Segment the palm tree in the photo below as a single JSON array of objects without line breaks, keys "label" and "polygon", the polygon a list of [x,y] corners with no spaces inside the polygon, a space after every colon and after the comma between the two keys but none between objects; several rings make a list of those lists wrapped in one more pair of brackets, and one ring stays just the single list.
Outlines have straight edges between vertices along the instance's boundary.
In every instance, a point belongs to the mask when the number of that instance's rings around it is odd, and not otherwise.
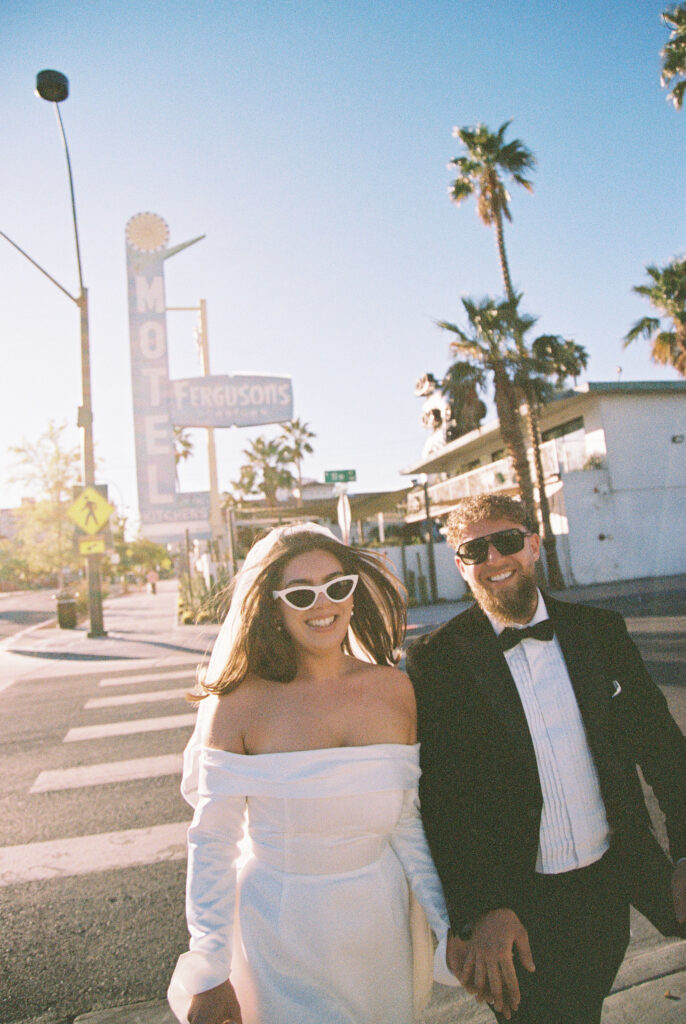
[{"label": "palm tree", "polygon": [[241,475],[249,475],[252,470],[255,474],[255,478],[259,476],[259,481],[257,485],[264,495],[268,505],[273,506],[276,501],[276,491],[282,487],[292,487],[295,481],[293,476],[288,467],[292,462],[290,451],[281,438],[268,440],[262,435],[250,441],[248,448],[244,449],[243,453],[248,459],[247,467],[241,468]]},{"label": "palm tree", "polygon": [[664,88],[671,84],[674,78],[681,78],[678,82],[674,84],[667,98],[673,102],[677,110],[681,110],[686,86],[686,4],[682,3],[662,14],[662,21],[672,29],[669,39],[661,53],[663,60],[663,67],[661,75],[661,84]]},{"label": "palm tree", "polygon": [[533,188],[531,180],[525,175],[536,166],[535,157],[519,139],[505,143],[504,136],[511,122],[507,121],[494,134],[482,123],[473,128],[454,128],[453,135],[461,140],[467,151],[466,155],[455,158],[450,162],[459,172],[450,189],[450,197],[457,205],[476,193],[478,215],[485,225],[494,226],[502,275],[508,299],[512,300],[514,295],[504,241],[503,218],[512,221],[509,205],[511,198],[506,188],[504,178],[510,178],[530,192]]},{"label": "palm tree", "polygon": [[231,482],[232,493],[225,493],[223,507],[225,508],[234,504],[240,504],[243,499],[256,496],[257,490],[257,473],[255,469],[252,465],[242,465],[239,471],[239,480]]},{"label": "palm tree", "polygon": [[[635,323],[625,337],[624,348],[638,338],[643,338],[651,344],[651,358],[657,363],[671,366],[682,376],[686,377],[686,258],[673,261],[662,269],[652,264],[645,267],[652,283],[633,287],[633,291],[649,300],[659,313],[660,317],[644,317]],[[663,318],[671,322],[671,329],[662,325]]]},{"label": "palm tree", "polygon": [[444,440],[448,442],[478,428],[487,411],[486,406],[478,396],[478,392],[484,390],[486,379],[483,367],[459,360],[449,367],[440,383],[441,392],[448,401],[448,409],[446,417]]},{"label": "palm tree", "polygon": [[584,347],[557,335],[542,335],[534,340],[529,351],[523,344],[524,334],[536,323],[533,317],[522,317],[517,331],[519,352],[519,359],[515,374],[515,384],[525,396],[529,432],[531,436],[535,470],[539,484],[538,488],[541,523],[542,542],[546,553],[546,564],[549,584],[554,589],[563,589],[565,585],[557,554],[556,538],[552,529],[541,454],[540,407],[549,401],[556,390],[560,390],[569,376],[576,378],[587,365],[588,355]]},{"label": "palm tree", "polygon": [[290,461],[295,465],[298,485],[298,504],[303,505],[302,488],[302,462],[306,454],[312,454],[314,449],[310,443],[316,436],[309,428],[309,424],[302,422],[298,418],[284,423],[281,438],[286,444]]},{"label": "palm tree", "polygon": [[461,360],[469,362],[477,376],[479,370],[493,375],[494,397],[504,445],[511,459],[523,503],[533,521],[536,517],[533,486],[527,452],[527,445],[519,409],[519,403],[513,381],[520,354],[511,344],[511,306],[507,300],[499,302],[489,297],[478,301],[463,297],[462,302],[470,328],[466,331],[457,325],[441,320],[438,326],[456,335],[451,344],[451,351]]},{"label": "palm tree", "polygon": [[174,455],[176,475],[176,483],[179,484],[178,471],[179,464],[188,460],[193,452],[194,445],[187,428],[180,426],[173,426],[173,433]]},{"label": "palm tree", "polygon": [[[525,382],[529,359],[523,339],[524,333],[533,325],[534,319],[520,315],[517,308],[521,297],[514,292],[505,248],[503,219],[512,220],[509,207],[510,197],[503,179],[504,174],[531,192],[534,186],[526,174],[535,168],[536,160],[531,151],[518,139],[506,143],[504,136],[511,122],[507,121],[494,134],[482,123],[473,128],[454,129],[454,135],[460,139],[467,151],[466,155],[454,159],[451,163],[461,171],[451,186],[451,198],[458,204],[473,194],[477,194],[477,212],[483,223],[495,229],[502,277],[509,306],[502,306],[504,316],[511,319],[511,329],[519,355],[519,367],[516,374],[519,390],[526,399],[526,417],[538,490],[542,534],[550,583],[556,589],[562,589],[564,583],[557,557],[555,536],[551,524],[540,451],[540,430],[538,426],[538,404],[535,397],[535,387]],[[524,502],[530,507],[535,508],[533,490]]]}]

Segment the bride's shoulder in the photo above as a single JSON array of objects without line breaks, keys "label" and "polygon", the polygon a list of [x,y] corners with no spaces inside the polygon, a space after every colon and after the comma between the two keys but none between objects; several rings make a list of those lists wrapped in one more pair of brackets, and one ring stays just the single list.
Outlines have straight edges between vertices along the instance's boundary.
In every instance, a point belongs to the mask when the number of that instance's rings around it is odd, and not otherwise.
[{"label": "bride's shoulder", "polygon": [[403,671],[391,666],[383,666],[360,662],[360,672],[365,681],[393,693],[400,699],[406,698],[409,702],[414,703],[414,690],[410,679]]},{"label": "bride's shoulder", "polygon": [[245,753],[244,736],[260,704],[264,699],[264,690],[268,683],[258,677],[248,676],[234,690],[204,698],[212,704],[206,711],[203,741],[205,745],[219,749],[237,753]]}]

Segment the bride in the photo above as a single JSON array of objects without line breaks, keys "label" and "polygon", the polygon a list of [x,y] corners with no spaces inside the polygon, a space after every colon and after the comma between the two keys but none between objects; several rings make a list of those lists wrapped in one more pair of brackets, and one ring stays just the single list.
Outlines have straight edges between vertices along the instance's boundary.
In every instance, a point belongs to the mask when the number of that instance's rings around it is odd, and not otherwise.
[{"label": "bride", "polygon": [[[430,993],[432,945],[426,918],[443,946],[448,927],[442,892],[423,833],[417,805],[418,759],[414,695],[409,679],[394,667],[405,624],[405,605],[396,579],[378,554],[344,546],[323,528],[309,524],[276,529],[254,546],[236,580],[230,611],[215,645],[203,689],[196,730],[185,752],[183,792],[196,809],[188,837],[187,913],[191,950],[180,957],[167,994],[177,1019],[192,1024],[410,1024]],[[246,811],[251,854],[237,867]]]}]

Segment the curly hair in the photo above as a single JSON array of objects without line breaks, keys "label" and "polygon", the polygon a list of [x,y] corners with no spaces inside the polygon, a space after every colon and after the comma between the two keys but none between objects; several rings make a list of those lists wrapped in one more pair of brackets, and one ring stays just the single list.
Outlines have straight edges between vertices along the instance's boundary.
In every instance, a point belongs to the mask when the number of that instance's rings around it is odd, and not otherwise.
[{"label": "curly hair", "polygon": [[446,536],[449,544],[455,549],[460,545],[465,529],[472,524],[488,519],[506,519],[524,527],[533,534],[538,532],[537,524],[531,522],[526,510],[521,501],[506,495],[495,493],[485,493],[462,499],[448,516],[446,526]]},{"label": "curly hair", "polygon": [[[345,574],[356,574],[360,577],[355,593],[355,612],[350,624],[350,632],[366,654],[377,664],[393,665],[398,661],[406,624],[405,589],[395,575],[388,559],[367,549],[352,548],[320,533],[301,532],[281,536],[267,556],[242,604],[238,634],[220,676],[212,683],[199,682],[199,690],[191,698],[197,700],[211,693],[218,694],[231,692],[250,674],[286,684],[295,678],[297,667],[295,646],[288,632],[282,628],[278,605],[271,592],[278,589],[287,563],[300,554],[316,551],[328,551],[339,561]],[[342,642],[342,651],[352,653],[349,633]]]}]

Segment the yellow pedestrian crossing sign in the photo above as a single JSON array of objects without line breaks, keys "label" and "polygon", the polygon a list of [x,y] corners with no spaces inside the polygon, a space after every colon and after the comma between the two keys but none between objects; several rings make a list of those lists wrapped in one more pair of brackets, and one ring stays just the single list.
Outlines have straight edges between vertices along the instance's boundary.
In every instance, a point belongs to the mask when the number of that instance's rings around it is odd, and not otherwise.
[{"label": "yellow pedestrian crossing sign", "polygon": [[67,510],[67,515],[80,529],[89,534],[95,534],[99,532],[109,519],[115,508],[92,486],[87,486]]}]

